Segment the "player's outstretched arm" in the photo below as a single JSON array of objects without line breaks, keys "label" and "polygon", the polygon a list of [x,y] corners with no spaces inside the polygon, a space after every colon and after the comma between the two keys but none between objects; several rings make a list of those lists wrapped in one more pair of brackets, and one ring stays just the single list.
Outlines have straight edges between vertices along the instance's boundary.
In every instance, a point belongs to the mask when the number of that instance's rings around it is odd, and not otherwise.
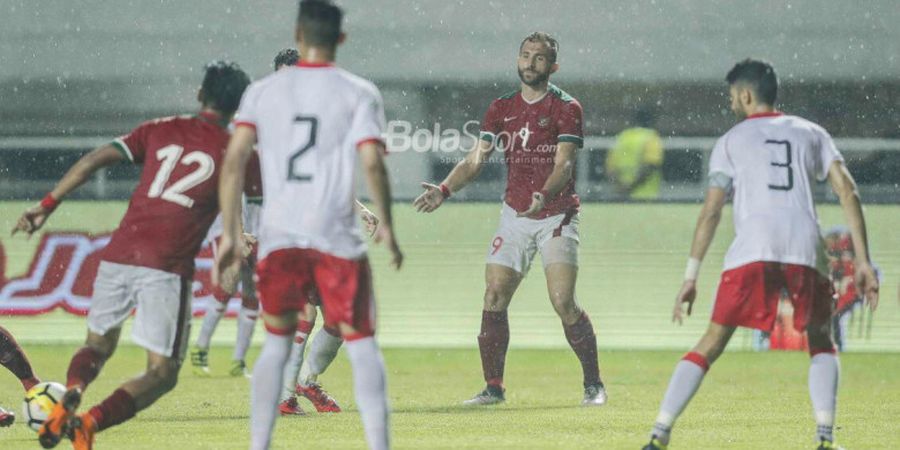
[{"label": "player's outstretched arm", "polygon": [[566,185],[572,178],[575,166],[577,145],[571,142],[559,142],[554,160],[554,168],[541,190],[532,194],[532,202],[528,210],[518,213],[518,217],[534,217],[544,208],[546,199],[553,197],[563,190]]},{"label": "player's outstretched arm", "polygon": [[213,281],[214,285],[220,285],[220,276],[230,270],[234,271],[240,263],[244,244],[242,237],[241,212],[241,194],[243,190],[246,166],[251,154],[253,145],[256,141],[256,131],[252,127],[239,125],[234,131],[227,147],[220,175],[218,189],[223,228],[222,236],[218,245],[217,258],[213,272]]},{"label": "player's outstretched arm", "polygon": [[99,169],[122,161],[127,158],[112,144],[107,144],[96,149],[80,158],[68,171],[50,193],[48,193],[40,203],[26,210],[19,219],[12,231],[13,235],[20,231],[27,233],[29,237],[36,231],[41,228],[59,203],[71,192],[89,179]]},{"label": "player's outstretched arm", "polygon": [[858,291],[863,293],[867,303],[872,310],[877,308],[879,296],[879,285],[876,273],[871,264],[865,222],[857,187],[855,181],[843,162],[838,160],[833,162],[829,168],[828,179],[833,190],[838,197],[850,230],[856,257],[855,267],[856,271],[854,279],[857,285]]},{"label": "player's outstretched arm", "polygon": [[358,148],[363,168],[368,185],[368,189],[375,207],[381,218],[381,225],[377,231],[376,242],[383,241],[392,255],[392,265],[399,270],[403,261],[403,256],[398,244],[394,233],[391,207],[392,203],[389,179],[384,163],[383,154],[385,153],[384,144],[379,141],[372,141],[363,144]]},{"label": "player's outstretched arm", "polygon": [[685,313],[682,309],[682,305],[686,303],[687,307],[686,315],[690,316],[692,312],[692,306],[696,296],[696,286],[700,265],[714,237],[716,229],[721,219],[721,213],[727,198],[727,191],[721,187],[710,186],[707,191],[705,201],[698,218],[691,247],[690,256],[688,261],[683,284],[676,298],[672,318],[673,322],[682,323]]},{"label": "player's outstretched arm", "polygon": [[478,176],[494,147],[493,142],[479,139],[475,149],[467,154],[465,158],[456,165],[440,185],[423,182],[422,186],[425,190],[413,203],[418,212],[433,212],[454,192],[459,191]]}]

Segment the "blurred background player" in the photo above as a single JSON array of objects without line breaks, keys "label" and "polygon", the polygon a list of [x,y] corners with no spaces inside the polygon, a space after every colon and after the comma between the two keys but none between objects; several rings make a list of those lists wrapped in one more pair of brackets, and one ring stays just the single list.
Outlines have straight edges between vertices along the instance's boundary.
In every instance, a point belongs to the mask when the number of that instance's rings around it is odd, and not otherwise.
[{"label": "blurred background player", "polygon": [[697,223],[683,285],[675,301],[672,319],[680,324],[683,318],[682,304],[687,304],[687,315],[692,310],[700,264],[713,238],[728,194],[733,192],[735,237],[725,257],[724,268],[708,330],[695,347],[677,364],[664,397],[646,450],[666,449],[674,423],[699,387],[711,364],[720,356],[737,326],[741,326],[771,331],[775,322],[781,290],[788,289],[794,309],[794,328],[807,331],[811,360],[808,383],[815,418],[818,449],[835,448],[833,430],[839,373],[839,364],[831,334],[833,290],[828,277],[822,239],[812,194],[813,182],[827,179],[840,200],[856,249],[856,283],[873,310],[878,304],[878,284],[869,257],[865,223],[856,186],[829,134],[821,126],[796,116],[784,115],[775,109],[778,83],[774,68],[765,61],[747,59],[736,64],[727,74],[732,108],[740,122],[717,141],[710,158],[709,189]]},{"label": "blurred background player", "polygon": [[338,44],[346,38],[341,29],[343,11],[328,1],[304,0],[300,5],[295,35],[302,59],[295,68],[285,69],[253,83],[242,100],[239,119],[227,150],[220,187],[224,232],[214,276],[239,263],[240,199],[244,169],[254,144],[258,144],[266,199],[261,216],[257,283],[267,335],[254,369],[251,393],[251,449],[269,448],[284,374],[298,322],[310,295],[320,295],[326,325],[338,328],[344,338],[353,373],[355,395],[369,448],[389,449],[389,415],[384,364],[375,337],[375,302],[365,242],[358,227],[354,194],[356,160],[361,160],[371,196],[383,221],[378,233],[392,254],[392,264],[399,269],[403,259],[393,233],[389,181],[382,157],[385,148],[381,138],[385,125],[381,94],[373,84],[333,65]]},{"label": "blurred background player", "polygon": [[[18,378],[26,392],[40,382],[35,373],[27,357],[22,349],[9,331],[0,325],[0,364],[9,370],[12,374]],[[12,412],[0,407],[0,427],[6,427],[12,425],[15,420],[15,414]]]},{"label": "blurred background player", "polygon": [[659,197],[662,174],[662,166],[664,155],[664,149],[658,132],[654,129],[655,121],[655,115],[651,109],[644,107],[636,112],[633,123],[633,127],[626,129],[619,133],[613,146],[608,152],[606,160],[606,175],[615,187],[617,193],[629,199],[642,200],[652,200]]},{"label": "blurred background player", "polygon": [[540,251],[551,303],[561,319],[567,340],[581,363],[583,371],[583,405],[604,405],[607,397],[599,372],[596,338],[589,316],[576,302],[575,289],[578,268],[579,220],[579,199],[574,189],[576,150],[583,145],[582,126],[582,109],[577,100],[549,82],[549,77],[558,70],[558,42],[547,33],[535,32],[521,42],[517,62],[521,88],[492,101],[484,118],[477,148],[460,161],[440,185],[422,183],[426,191],[413,202],[418,211],[433,212],[448,198],[477,177],[490,154],[498,147],[503,151],[508,168],[507,187],[499,226],[489,248],[485,273],[486,283],[481,330],[478,339],[486,388],[463,404],[488,405],[505,401],[503,380],[505,361],[509,340],[508,308],[513,295],[527,271],[536,253]]},{"label": "blurred background player", "polygon": [[[868,334],[874,314],[870,309],[868,315],[863,307],[864,297],[857,289],[855,279],[856,272],[855,267],[856,256],[850,230],[844,226],[838,226],[830,229],[825,235],[826,248],[829,261],[830,276],[837,296],[833,321],[833,330],[835,343],[839,351],[843,352],[850,336],[851,326],[859,312],[859,335]],[[880,283],[880,272],[873,262],[873,267]]]},{"label": "blurred background player", "polygon": [[[208,65],[197,98],[203,106],[197,115],[162,118],[145,122],[125,136],[98,148],[82,157],[43,200],[23,214],[14,230],[31,234],[40,229],[65,196],[89,179],[100,168],[125,161],[143,165],[142,173],[123,219],[103,251],[95,282],[87,320],[89,330],[85,345],[74,354],[67,372],[67,392],[51,412],[39,432],[39,442],[46,448],[52,448],[65,436],[71,437],[75,449],[91,449],[96,432],[127,421],[175,387],[190,333],[190,289],[195,257],[219,209],[216,192],[219,168],[229,136],[227,129],[250,78],[235,64],[218,61]],[[133,341],[147,350],[147,366],[144,373],[124,383],[108,397],[85,413],[75,416],[85,389],[96,377],[117,346],[122,325],[136,309],[132,335]]]}]

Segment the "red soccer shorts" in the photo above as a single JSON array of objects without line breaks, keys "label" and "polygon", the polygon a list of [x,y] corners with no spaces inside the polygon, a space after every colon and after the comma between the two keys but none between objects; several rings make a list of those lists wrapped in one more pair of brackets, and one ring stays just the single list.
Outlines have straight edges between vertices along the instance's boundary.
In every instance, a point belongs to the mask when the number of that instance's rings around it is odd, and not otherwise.
[{"label": "red soccer shorts", "polygon": [[814,269],[806,266],[773,262],[753,262],[722,273],[711,321],[721,325],[737,327],[741,326],[771,332],[775,324],[779,302],[784,292],[793,306],[793,327],[801,332],[805,330],[808,324],[815,326],[826,324],[831,318],[834,305],[834,291],[830,281]]},{"label": "red soccer shorts", "polygon": [[280,315],[291,312],[302,311],[305,305],[316,292],[319,296],[326,326],[335,327],[342,323],[349,325],[357,331],[357,337],[374,336],[375,327],[374,298],[371,271],[367,258],[352,260],[340,258],[311,249],[289,248],[272,252],[257,264],[257,290],[262,310],[269,315]]}]

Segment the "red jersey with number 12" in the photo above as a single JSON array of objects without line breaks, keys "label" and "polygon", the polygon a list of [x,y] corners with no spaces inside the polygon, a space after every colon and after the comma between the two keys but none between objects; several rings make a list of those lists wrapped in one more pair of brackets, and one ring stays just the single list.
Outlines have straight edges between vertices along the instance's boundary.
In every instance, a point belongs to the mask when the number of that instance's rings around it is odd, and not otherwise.
[{"label": "red jersey with number 12", "polygon": [[[505,202],[516,211],[523,212],[530,207],[533,193],[541,191],[554,168],[557,145],[562,142],[573,142],[580,148],[583,144],[582,119],[582,108],[578,101],[550,83],[547,94],[535,101],[527,102],[518,90],[493,101],[486,112],[480,135],[481,140],[494,141],[498,150],[504,152],[508,169]],[[545,207],[536,218],[542,218],[564,213],[579,206],[579,199],[575,192],[574,170],[573,176],[561,191],[553,197],[545,199]]]},{"label": "red jersey with number 12", "polygon": [[113,144],[134,164],[144,164],[140,180],[132,195],[127,211],[103,253],[102,260],[121,264],[148,267],[189,277],[194,273],[194,258],[219,210],[217,190],[219,168],[229,139],[229,132],[218,124],[219,118],[209,113],[191,117],[171,117],[145,122],[127,135],[115,140]]}]

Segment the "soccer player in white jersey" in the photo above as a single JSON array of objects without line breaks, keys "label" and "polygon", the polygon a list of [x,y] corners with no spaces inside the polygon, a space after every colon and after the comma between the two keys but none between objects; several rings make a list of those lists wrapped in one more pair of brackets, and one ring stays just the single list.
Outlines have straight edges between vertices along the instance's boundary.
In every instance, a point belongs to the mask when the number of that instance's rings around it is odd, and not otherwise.
[{"label": "soccer player in white jersey", "polygon": [[689,316],[696,296],[696,284],[700,264],[712,240],[727,197],[732,194],[735,237],[727,253],[709,328],[698,343],[676,366],[645,450],[666,449],[674,423],[698,388],[710,366],[721,354],[738,325],[771,332],[776,318],[781,290],[787,290],[794,309],[793,323],[797,330],[807,332],[811,359],[808,382],[815,420],[818,449],[835,449],[833,431],[839,372],[839,363],[832,338],[833,288],[826,275],[826,260],[812,193],[814,181],[828,180],[843,208],[856,250],[856,282],[872,310],[878,302],[878,284],[869,256],[865,223],[856,186],[830,136],[821,126],[799,117],[776,111],[777,79],[773,67],[765,61],[747,59],[736,64],[727,75],[732,109],[741,121],[717,141],[710,158],[709,187],[697,223],[683,284],[675,300],[672,320],[681,324],[685,313],[682,308],[686,303]]},{"label": "soccer player in white jersey", "polygon": [[403,259],[393,232],[389,182],[383,159],[384,114],[380,92],[373,84],[333,65],[337,46],[343,40],[341,8],[322,0],[304,0],[300,4],[295,36],[302,57],[297,67],[281,70],[252,84],[241,103],[238,121],[227,150],[219,187],[224,229],[214,276],[240,261],[240,198],[244,169],[255,142],[258,146],[265,198],[260,225],[257,272],[257,288],[267,335],[254,369],[251,393],[251,449],[269,448],[285,366],[298,320],[298,315],[314,290],[322,299],[325,323],[340,329],[353,371],[355,396],[369,448],[389,449],[389,415],[384,364],[375,339],[375,303],[365,243],[358,223],[354,204],[355,168],[360,161],[381,223],[378,233],[392,255],[392,264],[398,269]]}]

